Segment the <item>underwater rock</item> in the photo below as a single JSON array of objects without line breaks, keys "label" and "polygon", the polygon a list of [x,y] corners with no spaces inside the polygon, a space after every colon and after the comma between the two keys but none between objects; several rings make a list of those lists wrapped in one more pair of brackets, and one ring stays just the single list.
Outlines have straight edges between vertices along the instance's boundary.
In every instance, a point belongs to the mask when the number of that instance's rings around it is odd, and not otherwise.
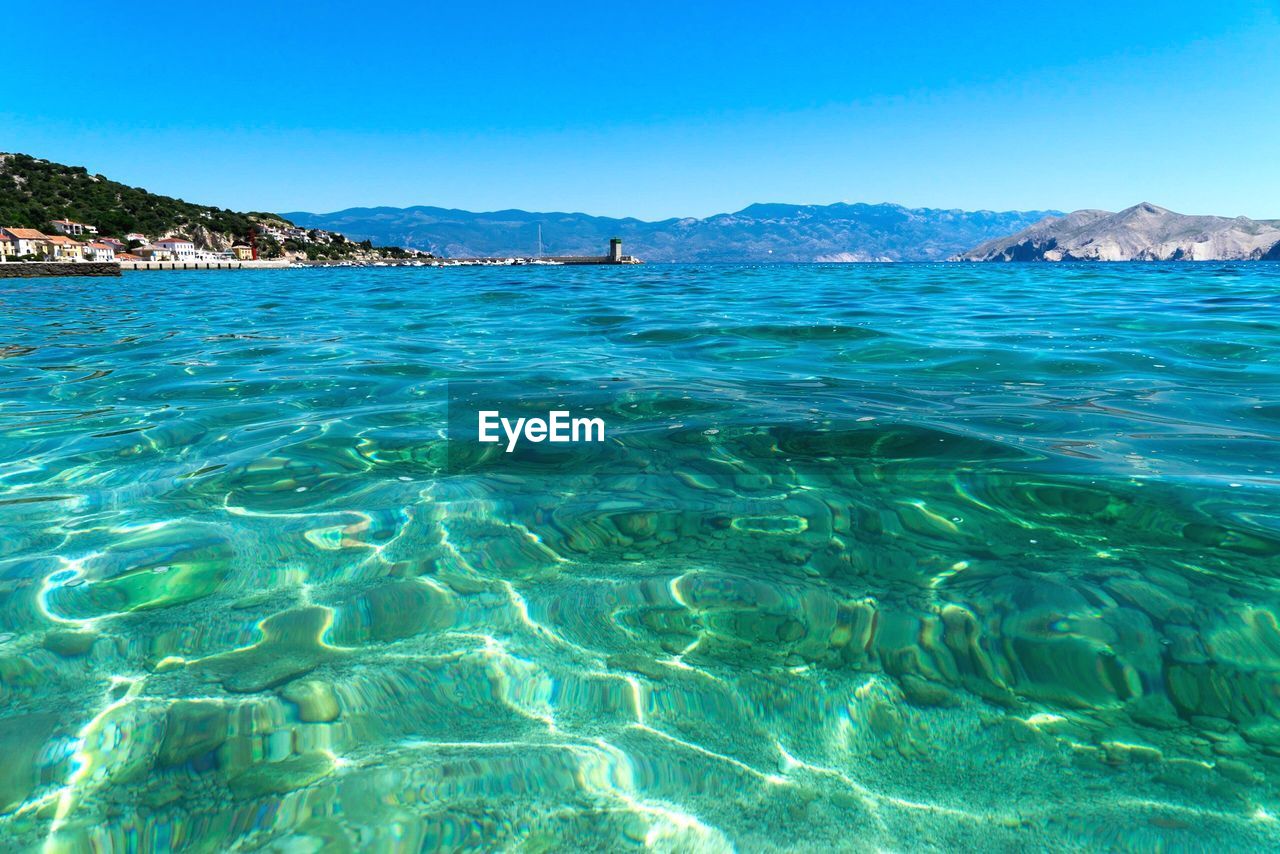
[{"label": "underwater rock", "polygon": [[730,524],[735,530],[745,533],[773,535],[794,535],[802,533],[808,529],[808,522],[804,517],[787,515],[788,516],[747,516],[735,517]]},{"label": "underwater rock", "polygon": [[1158,763],[1163,760],[1163,755],[1159,749],[1147,745],[1113,741],[1106,741],[1101,744],[1108,764],[1123,764],[1127,763],[1148,764]]},{"label": "underwater rock", "polygon": [[456,614],[452,596],[446,589],[426,581],[411,580],[391,580],[366,590],[336,607],[331,635],[335,644],[349,646],[371,642],[390,642],[428,631],[438,631],[453,624]]},{"label": "underwater rock", "polygon": [[1265,719],[1244,725],[1241,730],[1244,737],[1249,741],[1269,749],[1280,749],[1280,720],[1274,719]]},{"label": "underwater rock", "polygon": [[997,694],[1009,696],[1010,692],[998,673],[989,653],[982,644],[981,627],[973,611],[954,603],[941,606],[939,617],[943,625],[942,641],[951,654],[955,666],[966,686],[981,686],[974,689],[980,693],[988,686],[997,689]]},{"label": "underwater rock", "polygon": [[621,653],[608,656],[605,663],[607,668],[612,671],[624,671],[638,673],[650,679],[657,680],[662,680],[670,675],[670,667],[654,660],[651,656],[637,653]]},{"label": "underwater rock", "polygon": [[44,638],[42,644],[44,648],[62,657],[67,658],[83,655],[89,651],[99,636],[95,631],[54,630],[47,633]]},{"label": "underwater rock", "polygon": [[0,815],[4,815],[18,808],[33,792],[40,781],[39,770],[36,763],[39,752],[52,733],[57,724],[57,716],[51,713],[28,713],[0,719]]},{"label": "underwater rock", "polygon": [[1177,710],[1167,697],[1160,692],[1146,694],[1129,700],[1123,708],[1135,722],[1154,728],[1167,730],[1179,727],[1183,723]]},{"label": "underwater rock", "polygon": [[337,696],[331,684],[317,680],[300,680],[285,685],[280,691],[281,697],[297,706],[299,719],[305,722],[331,722],[339,718],[340,708]]},{"label": "underwater rock", "polygon": [[117,613],[167,608],[195,601],[215,592],[231,573],[233,556],[232,548],[220,534],[208,526],[189,522],[181,522],[133,532],[84,564],[84,576],[53,588],[48,595],[49,608],[58,616],[69,619],[87,619]]},{"label": "underwater rock", "polygon": [[649,538],[655,535],[659,529],[658,514],[651,512],[637,512],[616,513],[611,516],[612,522],[619,532],[633,540],[641,540]]},{"label": "underwater rock", "polygon": [[879,678],[870,680],[855,691],[853,700],[847,708],[850,719],[857,723],[866,740],[865,746],[873,756],[883,759],[895,753],[905,758],[911,758],[923,753],[923,742],[911,717],[912,711],[901,704],[902,697],[891,681]]},{"label": "underwater rock", "polygon": [[1164,671],[1166,689],[1175,706],[1185,715],[1199,715],[1226,718],[1231,718],[1231,688],[1229,682],[1217,669],[1207,665],[1170,665]]},{"label": "underwater rock", "polygon": [[1203,664],[1209,662],[1209,656],[1199,632],[1190,626],[1174,624],[1166,624],[1163,628],[1163,638],[1166,642],[1166,656],[1176,662],[1187,664]]},{"label": "underwater rock", "polygon": [[224,704],[212,701],[183,701],[174,702],[166,711],[164,733],[157,758],[157,764],[161,766],[180,765],[214,751],[224,743],[228,734],[229,716]]},{"label": "underwater rock", "polygon": [[248,800],[274,794],[284,794],[310,785],[331,773],[334,767],[333,759],[325,753],[309,753],[289,757],[280,761],[255,763],[228,780],[232,795],[239,800]]},{"label": "underwater rock", "polygon": [[1216,661],[1228,663],[1245,670],[1259,669],[1280,670],[1280,626],[1274,613],[1268,609],[1257,607],[1248,607],[1233,611],[1204,631],[1204,645]]},{"label": "underwater rock", "polygon": [[878,613],[874,600],[866,600],[841,603],[836,607],[835,622],[828,637],[828,642],[831,648],[837,651],[845,663],[856,667],[866,663],[872,646],[878,618]]},{"label": "underwater rock", "polygon": [[515,579],[531,579],[552,577],[558,569],[561,558],[556,552],[526,530],[494,521],[461,516],[447,518],[446,523],[450,541],[470,567],[484,576]]},{"label": "underwater rock", "polygon": [[942,681],[948,677],[954,679],[959,672],[948,649],[938,641],[944,627],[938,616],[894,610],[881,610],[878,617],[874,648],[885,671],[894,676],[909,674],[920,675],[935,681]]},{"label": "underwater rock", "polygon": [[235,693],[254,693],[270,689],[306,674],[323,662],[342,656],[345,652],[324,644],[322,637],[331,622],[331,610],[320,606],[310,606],[274,614],[261,622],[262,639],[252,646],[223,653],[193,662],[190,666],[195,672],[207,673],[220,681],[226,690]]},{"label": "underwater rock", "polygon": [[960,704],[959,698],[948,688],[938,683],[931,682],[914,675],[908,674],[900,677],[898,681],[907,701],[913,705],[922,708],[935,707],[953,707]]},{"label": "underwater rock", "polygon": [[1194,609],[1191,602],[1182,600],[1163,587],[1140,579],[1128,578],[1117,578],[1106,581],[1104,588],[1119,600],[1145,612],[1153,619],[1163,623],[1190,623],[1193,619]]},{"label": "underwater rock", "polygon": [[1223,758],[1214,763],[1214,769],[1228,780],[1248,786],[1257,785],[1263,782],[1264,778],[1246,763],[1237,760]]}]

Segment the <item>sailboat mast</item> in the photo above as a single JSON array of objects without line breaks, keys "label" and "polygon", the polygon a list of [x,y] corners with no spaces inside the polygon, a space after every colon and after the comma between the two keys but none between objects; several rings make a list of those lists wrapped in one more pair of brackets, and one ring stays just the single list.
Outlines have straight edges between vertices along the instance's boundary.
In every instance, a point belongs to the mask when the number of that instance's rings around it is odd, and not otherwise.
[{"label": "sailboat mast", "polygon": [[537,257],[541,258],[543,254],[542,235],[542,229],[540,223],[538,226],[538,240]]}]

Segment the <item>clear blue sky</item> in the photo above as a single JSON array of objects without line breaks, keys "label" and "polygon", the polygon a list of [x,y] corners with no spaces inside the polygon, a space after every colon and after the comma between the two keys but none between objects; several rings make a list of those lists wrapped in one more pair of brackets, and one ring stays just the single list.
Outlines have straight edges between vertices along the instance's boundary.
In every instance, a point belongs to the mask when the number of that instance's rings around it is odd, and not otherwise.
[{"label": "clear blue sky", "polygon": [[31,12],[41,21],[5,32],[0,50],[0,147],[70,163],[159,192],[239,209],[328,211],[351,206],[429,204],[483,211],[511,207],[658,218],[734,211],[752,202],[893,201],[915,206],[1005,209],[1123,207],[1144,199],[1187,212],[1280,218],[1280,1],[1123,2],[728,2],[317,2],[186,4],[64,2],[52,8],[9,6],[7,22]]}]

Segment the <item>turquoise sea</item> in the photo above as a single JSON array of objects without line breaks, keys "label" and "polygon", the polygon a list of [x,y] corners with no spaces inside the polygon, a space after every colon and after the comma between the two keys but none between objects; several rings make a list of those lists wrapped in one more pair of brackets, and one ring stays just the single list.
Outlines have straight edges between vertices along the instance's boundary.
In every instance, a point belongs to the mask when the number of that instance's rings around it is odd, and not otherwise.
[{"label": "turquoise sea", "polygon": [[[0,850],[65,852],[282,851],[1256,850],[1280,845],[1280,264],[1092,264],[395,268],[126,274],[123,278],[0,281]],[[453,429],[484,396],[517,405],[569,403],[606,420],[608,441],[515,455],[463,443]]]}]

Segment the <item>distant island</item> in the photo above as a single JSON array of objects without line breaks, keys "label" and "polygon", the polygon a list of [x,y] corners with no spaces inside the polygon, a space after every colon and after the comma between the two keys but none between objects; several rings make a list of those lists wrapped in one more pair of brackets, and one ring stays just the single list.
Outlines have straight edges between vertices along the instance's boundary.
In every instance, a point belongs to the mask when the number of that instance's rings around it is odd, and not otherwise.
[{"label": "distant island", "polygon": [[1252,220],[1245,217],[1195,216],[1185,215],[1145,202],[1116,213],[1100,210],[1081,210],[1062,216],[1050,216],[1009,236],[990,240],[953,257],[962,261],[1135,261],[1280,260],[1280,220]]}]

